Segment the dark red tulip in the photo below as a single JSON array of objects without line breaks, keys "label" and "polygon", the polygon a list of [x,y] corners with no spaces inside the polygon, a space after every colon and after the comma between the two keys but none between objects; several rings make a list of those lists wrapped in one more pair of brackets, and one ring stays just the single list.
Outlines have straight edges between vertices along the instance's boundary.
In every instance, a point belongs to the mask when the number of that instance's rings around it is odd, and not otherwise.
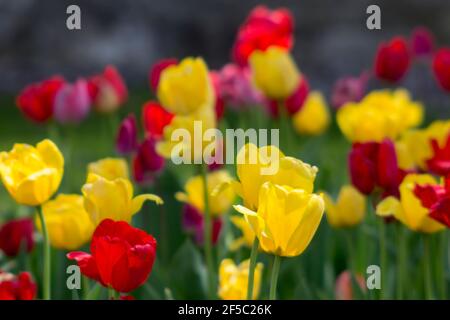
[{"label": "dark red tulip", "polygon": [[153,237],[142,230],[133,227],[123,221],[116,222],[109,219],[104,219],[99,225],[94,232],[90,248],[91,254],[83,252],[71,252],[66,256],[72,260],[76,260],[81,270],[82,274],[101,283],[104,287],[111,287],[118,292],[127,293],[142,285],[147,279],[150,274],[156,255],[156,241]]},{"label": "dark red tulip", "polygon": [[64,85],[65,81],[61,76],[55,76],[38,83],[34,83],[27,86],[22,90],[16,100],[16,104],[26,117],[36,122],[44,122],[50,119],[53,115],[54,103],[55,97],[60,88]]},{"label": "dark red tulip", "polygon": [[335,109],[339,109],[343,105],[349,102],[359,102],[365,95],[369,78],[368,74],[365,72],[358,77],[353,77],[349,76],[337,80],[333,87],[331,97],[331,104]]},{"label": "dark red tulip", "polygon": [[[203,245],[204,233],[204,219],[203,215],[199,212],[197,208],[188,204],[184,204],[183,209],[182,224],[185,231],[192,232],[196,243],[199,245]],[[212,243],[216,244],[218,240],[222,226],[222,221],[219,217],[212,220]]]},{"label": "dark red tulip", "polygon": [[139,183],[151,183],[154,179],[155,175],[159,172],[164,168],[165,162],[164,158],[159,155],[156,151],[156,140],[150,136],[149,136],[139,145],[138,150],[133,160],[133,172],[135,181]]},{"label": "dark red tulip", "polygon": [[174,116],[173,114],[165,110],[160,104],[156,102],[150,101],[143,106],[142,113],[143,124],[147,135],[159,140],[163,135],[164,128],[171,122]]},{"label": "dark red tulip", "polygon": [[245,22],[240,27],[232,51],[233,60],[238,64],[242,66],[246,65],[249,57],[254,50],[264,50],[271,46],[277,46],[289,49],[293,46],[293,27],[294,23],[290,10],[284,9],[269,10],[266,6],[259,6],[252,10]]},{"label": "dark red tulip", "polygon": [[415,195],[420,199],[422,205],[426,208],[430,209],[430,217],[440,222],[450,228],[450,175],[445,178],[444,186],[438,185],[416,185],[414,191]]},{"label": "dark red tulip", "polygon": [[128,90],[122,77],[115,67],[108,65],[101,74],[95,75],[88,80],[88,87],[90,96],[96,110],[100,112],[110,112],[114,111],[128,99]]},{"label": "dark red tulip", "polygon": [[375,187],[381,188],[386,194],[391,195],[398,196],[398,187],[403,178],[404,174],[398,167],[394,144],[387,139],[380,143],[375,142],[361,143],[357,143],[353,144],[352,149],[349,155],[349,169],[352,183],[361,193],[370,194],[374,191]]},{"label": "dark red tulip", "polygon": [[153,91],[153,92],[157,92],[158,85],[159,83],[159,79],[162,71],[169,66],[178,64],[178,60],[174,58],[166,58],[168,59],[164,59],[160,60],[151,67],[149,74],[149,78],[150,86]]},{"label": "dark red tulip", "polygon": [[433,69],[435,77],[441,87],[446,91],[450,91],[450,48],[443,48],[438,50],[435,55],[433,61]]},{"label": "dark red tulip", "polygon": [[426,162],[429,170],[434,173],[443,176],[450,174],[450,132],[446,139],[445,145],[441,148],[436,140],[432,139],[431,144],[433,150],[433,154],[432,158],[428,159]]},{"label": "dark red tulip", "polygon": [[0,300],[33,300],[36,296],[37,287],[33,280],[28,272],[21,272],[18,276],[0,271]]},{"label": "dark red tulip", "polygon": [[[309,93],[309,85],[307,79],[303,76],[297,89],[284,101],[283,106],[286,110],[289,115],[293,115],[299,111],[303,106]],[[274,118],[279,118],[280,109],[279,111],[280,105],[278,101],[270,101],[267,105],[269,110],[269,114]]]},{"label": "dark red tulip", "polygon": [[396,82],[403,78],[409,68],[411,59],[406,40],[400,37],[395,37],[390,42],[381,44],[378,49],[375,59],[375,74],[379,79],[391,82]]},{"label": "dark red tulip", "polygon": [[134,114],[131,114],[125,118],[121,123],[116,137],[116,148],[119,153],[124,154],[128,154],[136,150],[138,144],[138,140],[137,123],[136,118]]},{"label": "dark red tulip", "polygon": [[24,218],[20,219],[12,220],[3,225],[0,229],[0,248],[6,255],[10,257],[14,257],[18,255],[21,250],[26,250],[24,251],[29,252],[33,249],[34,245],[33,233],[34,229],[33,225],[33,220],[29,218]]},{"label": "dark red tulip", "polygon": [[424,27],[418,27],[413,30],[411,38],[411,42],[412,52],[415,57],[426,56],[432,54],[434,47],[434,36],[428,28]]}]

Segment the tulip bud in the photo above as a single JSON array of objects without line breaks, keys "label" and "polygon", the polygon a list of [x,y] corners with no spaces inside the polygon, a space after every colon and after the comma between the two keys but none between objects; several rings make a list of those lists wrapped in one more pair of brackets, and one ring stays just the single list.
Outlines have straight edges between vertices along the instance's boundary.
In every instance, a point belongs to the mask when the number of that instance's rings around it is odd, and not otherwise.
[{"label": "tulip bud", "polygon": [[368,80],[368,74],[365,72],[358,77],[345,77],[337,80],[333,87],[332,91],[331,100],[331,105],[336,109],[338,109],[345,104],[351,102],[358,102],[364,97]]},{"label": "tulip bud", "polygon": [[410,64],[410,55],[406,41],[400,37],[396,37],[389,42],[381,44],[378,49],[375,60],[375,74],[379,79],[391,82],[397,82],[405,75],[409,68]]},{"label": "tulip bud", "polygon": [[133,113],[124,119],[120,125],[116,138],[116,148],[119,153],[124,154],[128,154],[134,151],[137,147],[138,142],[137,123],[136,118]]},{"label": "tulip bud", "polygon": [[54,116],[57,121],[64,124],[67,123],[77,123],[83,120],[88,114],[90,110],[91,102],[88,90],[88,86],[86,80],[80,79],[73,84],[64,84],[55,96],[54,111]]},{"label": "tulip bud", "polygon": [[147,137],[144,142],[139,145],[137,153],[133,160],[133,168],[134,178],[136,182],[140,183],[153,182],[154,176],[164,168],[165,162],[164,158],[159,155],[156,151],[156,142],[152,137]]},{"label": "tulip bud", "polygon": [[450,48],[442,48],[436,53],[433,59],[433,69],[435,77],[440,86],[446,91],[450,92]]},{"label": "tulip bud", "polygon": [[156,139],[160,139],[163,135],[164,129],[167,125],[171,123],[172,119],[174,118],[174,114],[167,111],[157,102],[149,101],[143,107],[142,111],[142,115],[143,123],[146,134]]},{"label": "tulip bud", "polygon": [[33,229],[34,231],[32,219],[26,218],[21,219],[12,220],[4,224],[0,229],[0,248],[6,255],[10,257],[14,257],[18,255],[21,250],[26,250],[24,251],[29,252],[34,248]]},{"label": "tulip bud", "polygon": [[432,54],[434,47],[434,39],[433,35],[428,28],[424,27],[416,27],[413,31],[411,38],[412,53],[416,57],[424,56]]},{"label": "tulip bud", "polygon": [[32,280],[31,275],[27,272],[21,272],[18,276],[0,271],[0,300],[31,300],[35,299],[36,295],[37,289],[36,283]]}]

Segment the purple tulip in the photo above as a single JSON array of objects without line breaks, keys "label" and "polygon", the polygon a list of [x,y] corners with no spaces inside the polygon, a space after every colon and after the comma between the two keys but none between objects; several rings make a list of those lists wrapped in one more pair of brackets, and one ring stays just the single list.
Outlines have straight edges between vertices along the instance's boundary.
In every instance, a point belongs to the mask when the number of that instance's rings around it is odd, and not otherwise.
[{"label": "purple tulip", "polygon": [[[198,245],[203,245],[204,232],[203,228],[204,218],[202,214],[198,209],[191,205],[186,204],[183,206],[182,221],[182,226],[185,231],[193,234],[195,241]],[[222,221],[219,217],[212,220],[212,243],[215,244],[217,243],[220,233],[222,225]]]},{"label": "purple tulip", "polygon": [[54,118],[59,122],[64,124],[67,123],[79,123],[88,115],[91,108],[91,100],[89,95],[87,82],[83,79],[79,79],[74,84],[66,83],[59,89],[55,97],[54,110]]},{"label": "purple tulip", "polygon": [[139,145],[137,153],[133,160],[133,171],[134,177],[136,182],[141,183],[149,183],[153,182],[155,174],[159,172],[164,168],[165,162],[164,158],[159,155],[156,151],[156,140],[151,137],[147,137],[144,142]]},{"label": "purple tulip", "polygon": [[367,85],[369,78],[367,72],[363,72],[359,77],[354,77],[348,76],[337,80],[332,89],[331,104],[335,109],[339,109],[343,105],[349,102],[358,102],[362,99],[365,94]]},{"label": "purple tulip", "polygon": [[411,44],[413,55],[416,57],[426,56],[432,54],[434,49],[434,39],[433,35],[430,30],[425,27],[418,27],[413,30],[411,37]]},{"label": "purple tulip", "polygon": [[119,153],[124,154],[128,154],[136,150],[138,143],[137,123],[136,118],[134,114],[131,114],[125,118],[120,125],[119,128],[116,139],[116,148]]}]

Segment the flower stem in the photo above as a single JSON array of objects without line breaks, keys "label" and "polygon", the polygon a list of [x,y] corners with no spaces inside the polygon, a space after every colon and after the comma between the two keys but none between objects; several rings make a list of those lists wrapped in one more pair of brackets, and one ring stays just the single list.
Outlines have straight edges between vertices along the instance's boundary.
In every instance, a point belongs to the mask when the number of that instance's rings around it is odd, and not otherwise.
[{"label": "flower stem", "polygon": [[272,269],[271,282],[269,299],[271,300],[275,300],[276,298],[277,285],[279,272],[281,261],[281,257],[277,255],[275,256],[274,257],[273,267]]},{"label": "flower stem", "polygon": [[429,300],[434,299],[433,295],[432,280],[431,275],[430,246],[430,239],[429,235],[423,235],[423,241],[424,251],[423,258],[425,278],[425,289],[426,299]]},{"label": "flower stem", "polygon": [[37,210],[40,222],[43,235],[44,245],[44,263],[43,286],[43,300],[50,300],[51,294],[51,262],[50,249],[50,245],[46,223],[45,218],[42,212],[41,208],[38,207]]},{"label": "flower stem", "polygon": [[397,251],[397,287],[396,296],[397,300],[403,300],[404,290],[403,286],[405,282],[404,280],[407,276],[406,257],[407,259],[406,246],[406,235],[405,230],[402,225],[398,224],[397,227],[397,232],[398,236],[397,243],[398,244]]},{"label": "flower stem", "polygon": [[447,249],[446,246],[446,235],[447,234],[444,233],[440,234],[438,239],[439,243],[438,254],[439,258],[437,263],[438,271],[438,277],[437,281],[440,285],[439,290],[440,288],[440,299],[445,300],[446,300],[447,296],[447,291],[446,270],[445,265],[446,261],[445,257]]},{"label": "flower stem", "polygon": [[380,217],[379,222],[379,243],[381,275],[381,282],[380,299],[382,300],[386,298],[387,284],[387,276],[388,272],[387,267],[387,263],[386,240],[386,232],[385,228],[386,228],[384,219]]},{"label": "flower stem", "polygon": [[212,251],[212,228],[210,212],[209,207],[208,184],[207,183],[207,166],[204,162],[201,166],[201,173],[203,182],[204,210],[204,248],[208,273],[208,295],[209,299],[213,299],[214,295],[214,265]]},{"label": "flower stem", "polygon": [[119,296],[119,295],[113,288],[109,287],[108,290],[108,296],[109,300],[116,300]]},{"label": "flower stem", "polygon": [[254,279],[254,275],[257,259],[258,252],[259,242],[257,237],[255,237],[252,247],[251,251],[249,269],[249,273],[247,291],[247,300],[252,300],[253,298]]}]

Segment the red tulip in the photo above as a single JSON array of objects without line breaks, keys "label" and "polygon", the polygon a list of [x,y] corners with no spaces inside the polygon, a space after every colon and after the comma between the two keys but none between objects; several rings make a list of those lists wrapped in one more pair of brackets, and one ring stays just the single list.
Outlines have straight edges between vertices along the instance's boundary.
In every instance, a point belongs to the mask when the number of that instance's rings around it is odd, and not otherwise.
[{"label": "red tulip", "polygon": [[[352,276],[349,271],[343,271],[336,280],[335,287],[335,295],[337,300],[351,300],[354,298],[353,289]],[[364,278],[359,274],[355,276],[355,280],[357,284],[363,292],[366,291],[366,286]]]},{"label": "red tulip", "polygon": [[381,143],[372,142],[364,143],[357,143],[353,144],[352,149],[349,155],[349,169],[352,183],[361,193],[368,194],[372,193],[376,186],[384,190],[386,194],[398,196],[398,187],[404,175],[403,171],[398,168],[394,144],[390,140],[386,139]]},{"label": "red tulip", "polygon": [[125,118],[120,125],[116,138],[116,148],[119,153],[124,154],[128,154],[132,152],[137,148],[138,142],[137,122],[134,114],[131,114]]},{"label": "red tulip", "polygon": [[4,224],[0,229],[0,248],[8,257],[16,257],[23,248],[26,252],[30,252],[33,249],[34,245],[33,233],[34,229],[33,224],[33,220],[28,218],[21,218],[23,219],[12,220]]},{"label": "red tulip", "polygon": [[124,103],[128,96],[128,91],[125,83],[122,77],[114,66],[107,66],[104,70],[102,74],[96,75],[90,78],[88,83],[90,96],[96,110],[100,112],[109,112],[114,111]]},{"label": "red tulip", "polygon": [[[285,100],[283,105],[286,109],[286,110],[289,115],[293,115],[299,111],[302,107],[309,93],[309,85],[306,78],[303,76],[297,89]],[[267,105],[269,109],[269,114],[274,118],[279,118],[279,111],[280,106],[278,101],[270,101]]]},{"label": "red tulip", "polygon": [[436,174],[443,176],[450,174],[450,133],[448,134],[445,145],[441,148],[436,140],[432,139],[431,144],[433,150],[433,154],[432,158],[428,159],[426,162],[429,170]]},{"label": "red tulip", "polygon": [[413,31],[411,38],[411,43],[412,51],[413,55],[417,57],[429,55],[433,52],[434,46],[434,39],[433,35],[428,28],[424,27],[416,27]]},{"label": "red tulip", "polygon": [[83,120],[89,113],[91,106],[91,100],[89,94],[87,82],[83,79],[79,79],[73,84],[65,83],[57,93],[54,100],[54,118],[61,123],[77,123]]},{"label": "red tulip", "polygon": [[450,175],[446,177],[444,186],[438,185],[416,185],[414,191],[415,195],[421,200],[421,204],[426,208],[430,209],[430,217],[436,220],[450,228]]},{"label": "red tulip", "polygon": [[164,168],[165,162],[164,158],[159,155],[156,151],[156,140],[150,136],[149,136],[139,145],[137,153],[133,160],[133,172],[135,181],[139,183],[149,183],[153,182],[155,174],[162,170]]},{"label": "red tulip", "polygon": [[36,122],[44,122],[51,118],[53,114],[54,103],[55,97],[60,88],[64,85],[65,81],[62,77],[56,76],[51,77],[51,78],[38,83],[34,83],[24,88],[16,99],[16,104],[25,116]]},{"label": "red tulip", "polygon": [[36,295],[36,285],[33,281],[30,274],[27,272],[22,272],[17,276],[7,273],[0,271],[0,300],[33,300]]},{"label": "red tulip", "polygon": [[446,91],[450,91],[450,48],[443,48],[438,50],[434,57],[433,62],[433,69],[435,77],[441,87]]},{"label": "red tulip", "polygon": [[152,66],[150,70],[149,75],[150,86],[154,93],[155,92],[156,92],[158,87],[159,81],[160,76],[162,71],[166,68],[171,65],[176,65],[178,62],[178,60],[174,58],[166,58],[168,59],[163,59],[159,61]]},{"label": "red tulip", "polygon": [[[185,231],[193,233],[195,241],[198,245],[202,245],[204,237],[204,218],[202,214],[194,207],[188,204],[184,204],[183,209],[182,224]],[[218,240],[222,226],[222,221],[219,217],[212,220],[212,243],[216,244]]]},{"label": "red tulip", "polygon": [[349,102],[359,102],[364,96],[366,92],[367,83],[369,79],[368,74],[365,72],[358,77],[352,77],[348,76],[337,80],[333,87],[332,91],[331,100],[331,104],[335,109],[339,109],[343,105]]},{"label": "red tulip", "polygon": [[223,100],[221,91],[219,75],[216,71],[211,71],[209,74],[214,91],[215,95],[215,109],[216,119],[219,120],[223,117],[225,106],[224,100]]},{"label": "red tulip", "polygon": [[400,37],[396,37],[389,42],[381,44],[378,49],[375,60],[375,74],[379,79],[391,82],[397,82],[405,75],[408,70],[410,63],[410,55],[406,40]]},{"label": "red tulip", "polygon": [[152,269],[156,254],[156,241],[152,236],[141,230],[133,227],[123,221],[116,222],[109,219],[104,219],[99,225],[94,232],[90,248],[91,254],[83,252],[71,252],[66,256],[72,260],[76,260],[81,270],[82,274],[101,283],[104,287],[110,287],[119,292],[127,293],[142,285],[147,279]]},{"label": "red tulip", "polygon": [[252,10],[245,22],[241,25],[235,42],[232,51],[233,60],[238,64],[242,66],[246,65],[249,57],[254,50],[264,50],[271,46],[277,46],[289,49],[293,46],[293,26],[294,24],[292,16],[289,10],[285,9],[270,10],[264,6],[259,6]]},{"label": "red tulip", "polygon": [[162,137],[164,129],[172,120],[174,116],[172,113],[166,111],[160,104],[156,102],[150,101],[145,104],[142,110],[142,114],[143,122],[146,134],[156,139],[160,139]]}]

